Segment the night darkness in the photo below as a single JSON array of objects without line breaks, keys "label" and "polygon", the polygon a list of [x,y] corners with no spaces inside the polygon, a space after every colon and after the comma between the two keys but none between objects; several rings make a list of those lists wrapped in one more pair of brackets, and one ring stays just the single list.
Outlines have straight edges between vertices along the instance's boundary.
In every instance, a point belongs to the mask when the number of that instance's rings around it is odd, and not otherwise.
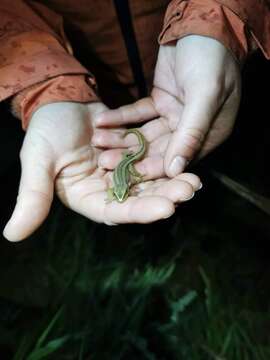
[{"label": "night darkness", "polygon": [[[269,215],[222,184],[212,174],[213,170],[225,174],[265,198],[265,208],[270,206],[269,136],[270,132],[269,113],[269,64],[260,53],[255,53],[246,63],[243,70],[242,100],[235,128],[230,138],[209,156],[193,166],[191,170],[202,178],[204,187],[191,201],[179,207],[173,217],[165,221],[147,225],[127,225],[113,228],[91,222],[67,209],[56,198],[48,219],[34,235],[20,243],[9,243],[1,234],[0,309],[0,359],[8,359],[168,359],[269,359],[270,307],[270,220]],[[1,230],[10,217],[16,200],[20,173],[19,152],[24,136],[19,121],[10,115],[8,101],[0,104],[1,118],[0,167],[1,183]],[[54,350],[42,356],[34,352],[41,335],[54,318],[54,323],[40,346],[44,349],[55,346]],[[173,322],[172,313],[183,296],[187,304],[178,314],[178,320]],[[212,301],[212,309],[207,308],[206,298]],[[138,272],[135,279],[134,268]],[[191,299],[196,292],[196,299]]]}]

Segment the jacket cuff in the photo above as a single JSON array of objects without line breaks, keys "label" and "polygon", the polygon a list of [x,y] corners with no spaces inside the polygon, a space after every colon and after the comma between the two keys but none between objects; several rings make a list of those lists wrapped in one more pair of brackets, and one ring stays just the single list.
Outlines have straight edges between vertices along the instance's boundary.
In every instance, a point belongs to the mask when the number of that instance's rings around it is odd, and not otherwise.
[{"label": "jacket cuff", "polygon": [[22,128],[26,130],[33,114],[37,109],[44,105],[57,102],[75,102],[86,103],[99,101],[96,91],[96,84],[94,78],[88,75],[62,75],[34,85],[20,92],[12,98],[11,105],[11,110],[14,116],[18,117],[22,122]]},{"label": "jacket cuff", "polygon": [[257,47],[261,49],[264,55],[268,59],[270,59],[270,11],[269,0],[215,0],[219,3],[233,12],[246,24],[248,32],[249,32]]},{"label": "jacket cuff", "polygon": [[222,43],[232,54],[240,64],[244,61],[247,55],[253,46],[249,38],[246,33],[245,24],[235,13],[226,7],[221,5],[216,0],[192,0],[188,1],[182,0],[173,0],[170,4],[167,10],[162,31],[159,37],[159,43],[162,45],[175,41],[188,35],[198,35],[210,37],[215,39]]},{"label": "jacket cuff", "polygon": [[89,71],[80,64],[71,54],[67,53],[60,43],[48,33],[40,31],[31,31],[22,33],[13,37],[0,39],[1,52],[0,57],[0,101],[4,100],[33,85],[43,81],[60,75],[69,74],[89,74]]}]

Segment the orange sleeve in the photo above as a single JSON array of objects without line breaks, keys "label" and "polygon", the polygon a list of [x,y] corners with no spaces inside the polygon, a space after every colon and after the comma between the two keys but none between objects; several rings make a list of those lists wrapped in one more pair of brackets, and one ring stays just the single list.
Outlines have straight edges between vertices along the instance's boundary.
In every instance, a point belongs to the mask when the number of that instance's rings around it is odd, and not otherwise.
[{"label": "orange sleeve", "polygon": [[255,0],[173,0],[169,5],[166,12],[163,29],[159,37],[159,43],[162,44],[173,42],[185,36],[194,34],[211,37],[221,42],[226,48],[230,50],[238,62],[243,62],[249,53],[258,47],[262,49],[266,57],[270,59],[270,28],[269,9],[264,0],[259,1]]},{"label": "orange sleeve", "polygon": [[18,93],[28,87],[41,82],[64,74],[75,75],[89,74],[89,71],[85,68],[73,57],[71,47],[65,36],[63,29],[62,18],[57,14],[53,12],[43,5],[34,1],[12,0],[0,0],[0,101]]},{"label": "orange sleeve", "polygon": [[86,102],[97,101],[97,96],[95,92],[95,79],[73,56],[71,47],[64,33],[62,20],[60,16],[43,5],[33,1],[13,0],[10,7],[10,0],[1,0],[0,5],[0,101],[11,97],[11,106],[13,114],[22,120],[22,128],[26,129],[32,114],[38,107],[52,102],[67,101]]},{"label": "orange sleeve", "polygon": [[95,80],[91,77],[87,75],[61,75],[56,77],[31,86],[20,92],[12,98],[11,105],[11,110],[14,116],[21,119],[23,129],[26,130],[30,121],[33,112],[42,106],[50,103],[70,101],[71,102],[78,102],[85,103],[99,101],[96,92]]}]

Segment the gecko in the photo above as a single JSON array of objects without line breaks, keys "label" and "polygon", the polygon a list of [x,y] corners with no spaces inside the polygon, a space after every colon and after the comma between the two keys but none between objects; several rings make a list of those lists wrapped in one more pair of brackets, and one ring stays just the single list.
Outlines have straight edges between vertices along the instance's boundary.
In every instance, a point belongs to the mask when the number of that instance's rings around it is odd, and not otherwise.
[{"label": "gecko", "polygon": [[108,201],[116,200],[121,203],[127,199],[130,194],[130,188],[134,182],[138,183],[142,180],[143,176],[136,170],[134,166],[134,162],[142,159],[146,151],[146,139],[140,131],[136,129],[129,129],[125,132],[124,137],[128,134],[132,133],[136,135],[138,139],[140,147],[138,151],[134,153],[132,152],[127,152],[123,153],[123,158],[114,170],[113,173],[113,187],[107,190]]}]

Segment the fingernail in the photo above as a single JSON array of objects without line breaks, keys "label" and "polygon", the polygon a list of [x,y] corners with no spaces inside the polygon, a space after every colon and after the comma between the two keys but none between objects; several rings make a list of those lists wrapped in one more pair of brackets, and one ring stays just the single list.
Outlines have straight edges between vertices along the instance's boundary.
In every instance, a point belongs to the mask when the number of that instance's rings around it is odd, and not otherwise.
[{"label": "fingernail", "polygon": [[169,215],[167,215],[163,217],[164,220],[169,218],[173,215],[171,214]]},{"label": "fingernail", "polygon": [[193,198],[195,194],[195,191],[190,197],[184,200],[185,201],[191,200]]},{"label": "fingernail", "polygon": [[173,160],[170,165],[169,170],[172,176],[175,176],[181,173],[184,169],[187,162],[183,157],[177,156],[173,159]]},{"label": "fingernail", "polygon": [[168,214],[163,217],[163,219],[167,219],[171,217],[174,213],[175,212]]},{"label": "fingernail", "polygon": [[10,221],[9,221],[4,228],[3,232],[3,236],[8,240],[12,242],[17,240],[14,240],[11,238],[9,233]]},{"label": "fingernail", "polygon": [[203,184],[201,182],[200,185],[198,189],[199,191],[203,186]]}]

